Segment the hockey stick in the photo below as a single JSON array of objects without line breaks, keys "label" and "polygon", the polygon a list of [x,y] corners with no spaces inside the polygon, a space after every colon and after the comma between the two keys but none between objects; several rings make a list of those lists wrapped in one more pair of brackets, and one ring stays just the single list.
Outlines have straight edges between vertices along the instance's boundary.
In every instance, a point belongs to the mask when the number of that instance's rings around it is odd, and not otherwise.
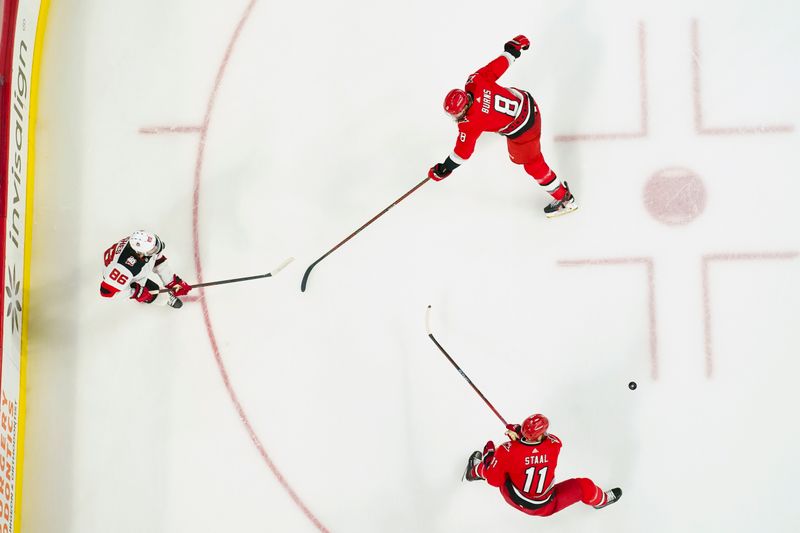
[{"label": "hockey stick", "polygon": [[306,270],[302,279],[301,286],[301,292],[305,292],[309,276],[312,269],[329,255],[348,241],[372,223],[423,185],[431,178],[427,177],[382,211],[376,215],[363,225],[311,264]]},{"label": "hockey stick", "polygon": [[458,371],[461,375],[501,421],[505,427],[508,425],[506,421],[495,408],[474,384],[436,339],[432,333],[430,327],[430,315],[431,305],[428,305],[426,312],[426,329],[429,337],[450,362]]},{"label": "hockey stick", "polygon": [[[210,282],[198,283],[191,286],[194,288],[206,287],[239,282],[275,276],[279,272],[295,259],[291,256],[273,270],[265,274],[222,280]],[[170,291],[170,289],[162,288],[157,292],[161,293]]]}]

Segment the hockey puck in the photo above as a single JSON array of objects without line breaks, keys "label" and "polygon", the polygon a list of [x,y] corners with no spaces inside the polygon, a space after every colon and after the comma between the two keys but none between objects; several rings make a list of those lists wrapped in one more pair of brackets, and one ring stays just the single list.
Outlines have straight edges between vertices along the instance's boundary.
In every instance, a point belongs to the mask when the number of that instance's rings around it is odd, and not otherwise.
[{"label": "hockey puck", "polygon": [[629,382],[628,386],[630,390],[635,390],[637,387],[637,383],[633,381]]}]

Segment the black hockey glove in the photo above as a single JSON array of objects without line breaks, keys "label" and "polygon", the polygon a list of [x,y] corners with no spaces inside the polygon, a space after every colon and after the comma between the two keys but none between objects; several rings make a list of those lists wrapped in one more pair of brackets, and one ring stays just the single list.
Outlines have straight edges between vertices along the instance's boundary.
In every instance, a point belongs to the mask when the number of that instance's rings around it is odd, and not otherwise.
[{"label": "black hockey glove", "polygon": [[460,165],[454,161],[449,155],[443,163],[437,163],[429,170],[428,177],[436,181],[440,181],[448,176]]},{"label": "black hockey glove", "polygon": [[448,176],[453,172],[449,169],[442,163],[438,163],[431,167],[428,173],[428,177],[436,181],[440,181]]}]

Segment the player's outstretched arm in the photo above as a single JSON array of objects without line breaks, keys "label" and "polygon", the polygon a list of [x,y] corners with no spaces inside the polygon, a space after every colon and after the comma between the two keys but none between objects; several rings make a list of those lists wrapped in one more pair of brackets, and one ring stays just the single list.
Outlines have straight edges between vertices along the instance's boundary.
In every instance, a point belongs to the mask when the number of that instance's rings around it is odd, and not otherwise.
[{"label": "player's outstretched arm", "polygon": [[504,44],[504,53],[479,70],[474,74],[485,77],[491,81],[495,81],[501,77],[515,60],[520,57],[522,50],[527,50],[530,46],[530,42],[528,38],[523,35],[519,35]]}]

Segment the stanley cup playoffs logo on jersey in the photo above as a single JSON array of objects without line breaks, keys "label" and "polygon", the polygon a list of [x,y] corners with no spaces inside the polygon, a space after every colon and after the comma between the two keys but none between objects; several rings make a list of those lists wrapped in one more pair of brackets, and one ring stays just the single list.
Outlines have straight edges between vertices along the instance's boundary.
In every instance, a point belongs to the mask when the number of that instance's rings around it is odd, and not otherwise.
[{"label": "stanley cup playoffs logo on jersey", "polygon": [[22,310],[21,299],[21,282],[17,279],[16,272],[16,265],[8,267],[5,290],[8,303],[6,310],[6,317],[10,318],[12,333],[16,333],[20,331],[20,319]]}]

